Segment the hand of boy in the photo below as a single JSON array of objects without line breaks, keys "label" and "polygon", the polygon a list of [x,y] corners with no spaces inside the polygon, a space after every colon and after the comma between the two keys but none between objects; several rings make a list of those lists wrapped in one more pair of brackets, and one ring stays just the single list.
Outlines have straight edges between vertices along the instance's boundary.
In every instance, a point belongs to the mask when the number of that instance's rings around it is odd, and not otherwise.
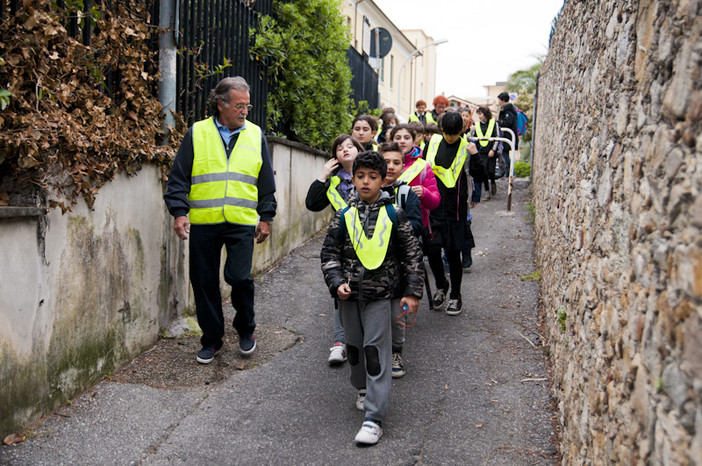
[{"label": "hand of boy", "polygon": [[419,301],[416,297],[412,296],[406,296],[401,299],[401,306],[407,305],[407,312],[411,314],[415,314],[418,311]]},{"label": "hand of boy", "polygon": [[341,300],[345,300],[349,298],[351,294],[351,289],[348,283],[343,283],[345,284],[340,285],[337,290],[337,295]]}]

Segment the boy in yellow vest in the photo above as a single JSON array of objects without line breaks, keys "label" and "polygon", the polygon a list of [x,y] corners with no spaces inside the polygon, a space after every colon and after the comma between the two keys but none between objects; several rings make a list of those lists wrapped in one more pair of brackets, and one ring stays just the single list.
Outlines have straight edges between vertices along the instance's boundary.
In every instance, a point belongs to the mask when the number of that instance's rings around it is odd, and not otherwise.
[{"label": "boy in yellow vest", "polygon": [[338,211],[330,224],[321,252],[322,271],[331,295],[338,300],[345,333],[348,360],[351,367],[351,383],[358,391],[355,407],[365,412],[364,421],[354,440],[360,445],[375,445],[382,434],[382,423],[388,411],[391,385],[392,350],[391,341],[391,300],[398,292],[401,274],[404,276],[401,303],[411,313],[416,313],[423,291],[424,270],[420,245],[403,210],[393,206],[393,197],[382,189],[388,166],[380,153],[368,151],[358,155],[353,165],[353,181],[356,191],[348,198],[349,207]]}]

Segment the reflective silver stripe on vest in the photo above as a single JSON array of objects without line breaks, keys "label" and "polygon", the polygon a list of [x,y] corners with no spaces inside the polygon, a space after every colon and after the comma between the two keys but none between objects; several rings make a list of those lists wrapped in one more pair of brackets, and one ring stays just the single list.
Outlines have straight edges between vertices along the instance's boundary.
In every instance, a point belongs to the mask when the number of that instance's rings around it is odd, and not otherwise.
[{"label": "reflective silver stripe on vest", "polygon": [[242,207],[256,209],[258,204],[257,201],[250,200],[238,198],[227,197],[226,200],[222,199],[200,200],[190,200],[189,202],[191,209],[200,208],[205,208],[220,207],[224,206],[226,201],[227,205],[237,206]]},{"label": "reflective silver stripe on vest", "polygon": [[237,181],[253,185],[257,185],[257,177],[249,175],[237,173],[233,173],[212,173],[193,176],[191,180],[191,185],[209,182],[230,181]]},{"label": "reflective silver stripe on vest", "polygon": [[246,199],[230,197],[227,197],[225,201],[227,205],[256,209],[258,204],[257,201],[250,200]]}]

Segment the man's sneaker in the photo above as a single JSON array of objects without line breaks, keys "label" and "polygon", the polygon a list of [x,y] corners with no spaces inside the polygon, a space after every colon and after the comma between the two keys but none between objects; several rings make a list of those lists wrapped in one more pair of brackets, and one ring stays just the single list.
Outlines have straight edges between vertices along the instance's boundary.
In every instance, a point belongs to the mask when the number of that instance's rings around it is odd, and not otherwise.
[{"label": "man's sneaker", "polygon": [[256,343],[255,338],[253,334],[249,335],[240,337],[239,350],[241,354],[247,356],[253,353],[256,347]]},{"label": "man's sneaker", "polygon": [[447,302],[446,291],[439,288],[435,293],[433,297],[433,309],[437,311],[442,311]]},{"label": "man's sneaker", "polygon": [[404,376],[405,372],[402,360],[401,353],[392,353],[392,378],[399,378]]},{"label": "man's sneaker", "polygon": [[488,191],[487,191],[484,198],[485,201],[489,201],[491,198],[491,193]]},{"label": "man's sneaker", "polygon": [[344,344],[340,342],[336,342],[330,349],[330,354],[327,362],[331,365],[337,365],[342,363],[347,360],[345,348]]},{"label": "man's sneaker", "polygon": [[372,421],[367,420],[363,422],[361,429],[358,432],[355,438],[355,442],[358,444],[367,445],[373,445],[377,444],[379,440],[382,435],[382,428],[376,423]]},{"label": "man's sneaker", "polygon": [[213,347],[203,347],[197,354],[197,362],[203,364],[208,364],[212,362],[218,351]]},{"label": "man's sneaker", "polygon": [[364,404],[366,397],[366,389],[359,389],[358,392],[356,401],[355,405],[357,409],[361,411],[365,411]]},{"label": "man's sneaker", "polygon": [[449,302],[448,306],[446,310],[446,314],[449,315],[454,316],[460,314],[462,311],[462,303],[461,299],[450,299]]}]

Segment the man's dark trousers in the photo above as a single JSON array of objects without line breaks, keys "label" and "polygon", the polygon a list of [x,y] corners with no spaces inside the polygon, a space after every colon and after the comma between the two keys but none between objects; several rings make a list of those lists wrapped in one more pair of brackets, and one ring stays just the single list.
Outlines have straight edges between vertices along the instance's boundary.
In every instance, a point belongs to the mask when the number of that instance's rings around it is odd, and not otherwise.
[{"label": "man's dark trousers", "polygon": [[251,335],[255,330],[254,309],[254,283],[251,273],[255,227],[225,223],[212,225],[190,225],[190,279],[192,284],[197,311],[198,322],[203,332],[201,343],[203,347],[211,346],[218,350],[222,345],[224,333],[224,320],[222,308],[222,300],[219,285],[219,275],[222,246],[226,246],[226,261],[224,269],[224,280],[232,287],[231,296],[233,306],[236,312],[233,325],[240,337]]}]

